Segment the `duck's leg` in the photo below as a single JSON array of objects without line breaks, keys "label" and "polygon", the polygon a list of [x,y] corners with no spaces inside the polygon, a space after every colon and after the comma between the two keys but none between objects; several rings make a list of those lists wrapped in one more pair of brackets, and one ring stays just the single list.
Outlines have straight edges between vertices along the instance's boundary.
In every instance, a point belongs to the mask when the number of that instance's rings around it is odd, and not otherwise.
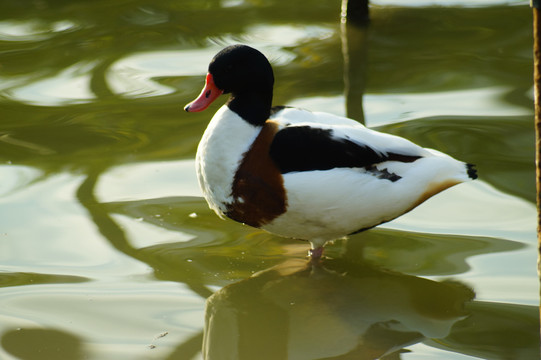
[{"label": "duck's leg", "polygon": [[312,239],[310,240],[309,240],[311,247],[309,251],[309,255],[310,259],[311,262],[316,263],[320,261],[322,257],[324,250],[324,246],[327,242],[327,240],[317,239]]},{"label": "duck's leg", "polygon": [[309,254],[311,261],[319,261],[321,258],[323,254],[324,248],[323,246],[320,246],[315,248],[313,247],[309,250]]}]

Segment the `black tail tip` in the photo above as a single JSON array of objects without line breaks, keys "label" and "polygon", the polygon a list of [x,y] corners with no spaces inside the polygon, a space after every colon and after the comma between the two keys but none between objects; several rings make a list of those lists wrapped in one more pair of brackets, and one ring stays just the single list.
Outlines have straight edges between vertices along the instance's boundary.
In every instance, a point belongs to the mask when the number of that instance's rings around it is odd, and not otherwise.
[{"label": "black tail tip", "polygon": [[474,164],[472,164],[468,163],[467,165],[466,163],[467,172],[468,176],[472,179],[477,179],[478,177],[477,173],[477,169],[476,169]]}]

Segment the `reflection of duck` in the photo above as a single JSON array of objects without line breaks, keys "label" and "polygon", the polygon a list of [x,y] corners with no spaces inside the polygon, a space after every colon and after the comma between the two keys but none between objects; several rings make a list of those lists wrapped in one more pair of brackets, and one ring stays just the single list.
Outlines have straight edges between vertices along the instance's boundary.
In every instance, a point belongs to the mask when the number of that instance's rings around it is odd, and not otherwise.
[{"label": "reflection of duck", "polygon": [[445,154],[422,148],[402,138],[370,130],[353,120],[323,113],[316,113],[288,107],[271,107],[274,79],[271,65],[260,52],[245,45],[229,46],[217,54],[210,64],[205,86],[200,96],[184,108],[188,111],[202,111],[222,93],[232,93],[229,101],[214,116],[203,136],[197,151],[197,166],[199,181],[207,202],[216,213],[282,236],[310,240],[315,258],[321,255],[323,245],[327,242],[390,220],[410,210],[431,196],[449,187],[476,177],[476,173],[472,166],[458,161]]},{"label": "reflection of duck", "polygon": [[208,299],[207,305],[203,351],[206,359],[375,359],[428,338],[439,338],[447,336],[452,325],[466,315],[462,305],[473,297],[472,291],[461,284],[450,282],[437,282],[401,274],[380,271],[369,267],[340,260],[328,260],[325,266],[308,266],[302,261],[285,263],[246,280],[223,288]]}]

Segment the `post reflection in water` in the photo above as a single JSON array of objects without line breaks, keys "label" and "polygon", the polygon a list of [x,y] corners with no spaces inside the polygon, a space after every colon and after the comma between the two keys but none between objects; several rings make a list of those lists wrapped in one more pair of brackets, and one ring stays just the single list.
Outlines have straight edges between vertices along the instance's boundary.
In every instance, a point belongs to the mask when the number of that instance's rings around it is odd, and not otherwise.
[{"label": "post reflection in water", "polygon": [[346,104],[346,116],[365,124],[365,119],[363,105],[363,96],[366,86],[366,82],[369,17],[368,0],[342,0],[341,25],[341,33],[342,53],[344,61],[344,92]]},{"label": "post reflection in water", "polygon": [[342,259],[328,259],[321,265],[313,265],[301,260],[291,260],[259,273],[248,279],[228,286],[218,291],[207,300],[203,350],[205,359],[375,359],[392,353],[399,354],[405,347],[430,338],[442,338],[448,335],[453,325],[467,315],[463,305],[474,298],[474,292],[465,285],[450,281],[439,282],[379,269],[359,262],[353,262]]}]

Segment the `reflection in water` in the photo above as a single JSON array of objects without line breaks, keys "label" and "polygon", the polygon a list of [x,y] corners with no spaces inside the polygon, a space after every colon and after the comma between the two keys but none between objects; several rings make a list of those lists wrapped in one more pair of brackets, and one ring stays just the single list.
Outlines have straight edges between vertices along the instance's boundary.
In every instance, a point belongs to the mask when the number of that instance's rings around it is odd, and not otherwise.
[{"label": "reflection in water", "polygon": [[83,282],[90,281],[90,279],[78,276],[66,275],[47,274],[31,273],[22,273],[20,272],[16,273],[2,272],[0,275],[0,288],[4,287],[19,286],[27,284],[34,284],[32,285],[42,284],[65,283],[63,284],[74,283],[79,283]]},{"label": "reflection in water", "polygon": [[539,357],[539,323],[537,307],[490,302],[473,301],[474,291],[457,281],[435,281],[380,269],[343,258],[339,259],[327,259],[323,266],[313,266],[301,260],[291,260],[259,273],[248,279],[222,288],[207,300],[203,346],[203,355],[206,360],[225,359],[400,359],[405,348],[420,342],[433,347],[487,359],[534,359]]},{"label": "reflection in water", "polygon": [[15,329],[2,334],[1,341],[2,347],[9,353],[19,359],[26,360],[61,359],[66,359],[75,360],[84,358],[80,339],[73,335],[65,332],[54,329],[42,329],[34,328],[32,329]]},{"label": "reflection in water", "polygon": [[363,96],[366,85],[366,80],[368,48],[368,31],[369,17],[368,0],[355,1],[353,0],[342,0],[341,31],[342,50],[344,61],[344,89],[346,105],[346,116],[356,120],[364,124],[365,120],[363,105]]},{"label": "reflection in water", "polygon": [[539,330],[539,310],[537,306],[530,306],[511,304],[478,301],[466,304],[466,309],[471,315],[455,324],[449,336],[443,339],[427,341],[427,344],[436,347],[485,359],[540,359]]},{"label": "reflection in water", "polygon": [[472,290],[457,282],[438,282],[416,277],[382,270],[343,260],[327,260],[323,266],[311,266],[300,260],[286,262],[243,281],[223,288],[210,297],[207,302],[203,352],[206,359],[354,359],[374,359],[393,353],[398,353],[406,346],[431,338],[442,338],[448,335],[453,324],[467,315],[463,305],[474,297]]}]

